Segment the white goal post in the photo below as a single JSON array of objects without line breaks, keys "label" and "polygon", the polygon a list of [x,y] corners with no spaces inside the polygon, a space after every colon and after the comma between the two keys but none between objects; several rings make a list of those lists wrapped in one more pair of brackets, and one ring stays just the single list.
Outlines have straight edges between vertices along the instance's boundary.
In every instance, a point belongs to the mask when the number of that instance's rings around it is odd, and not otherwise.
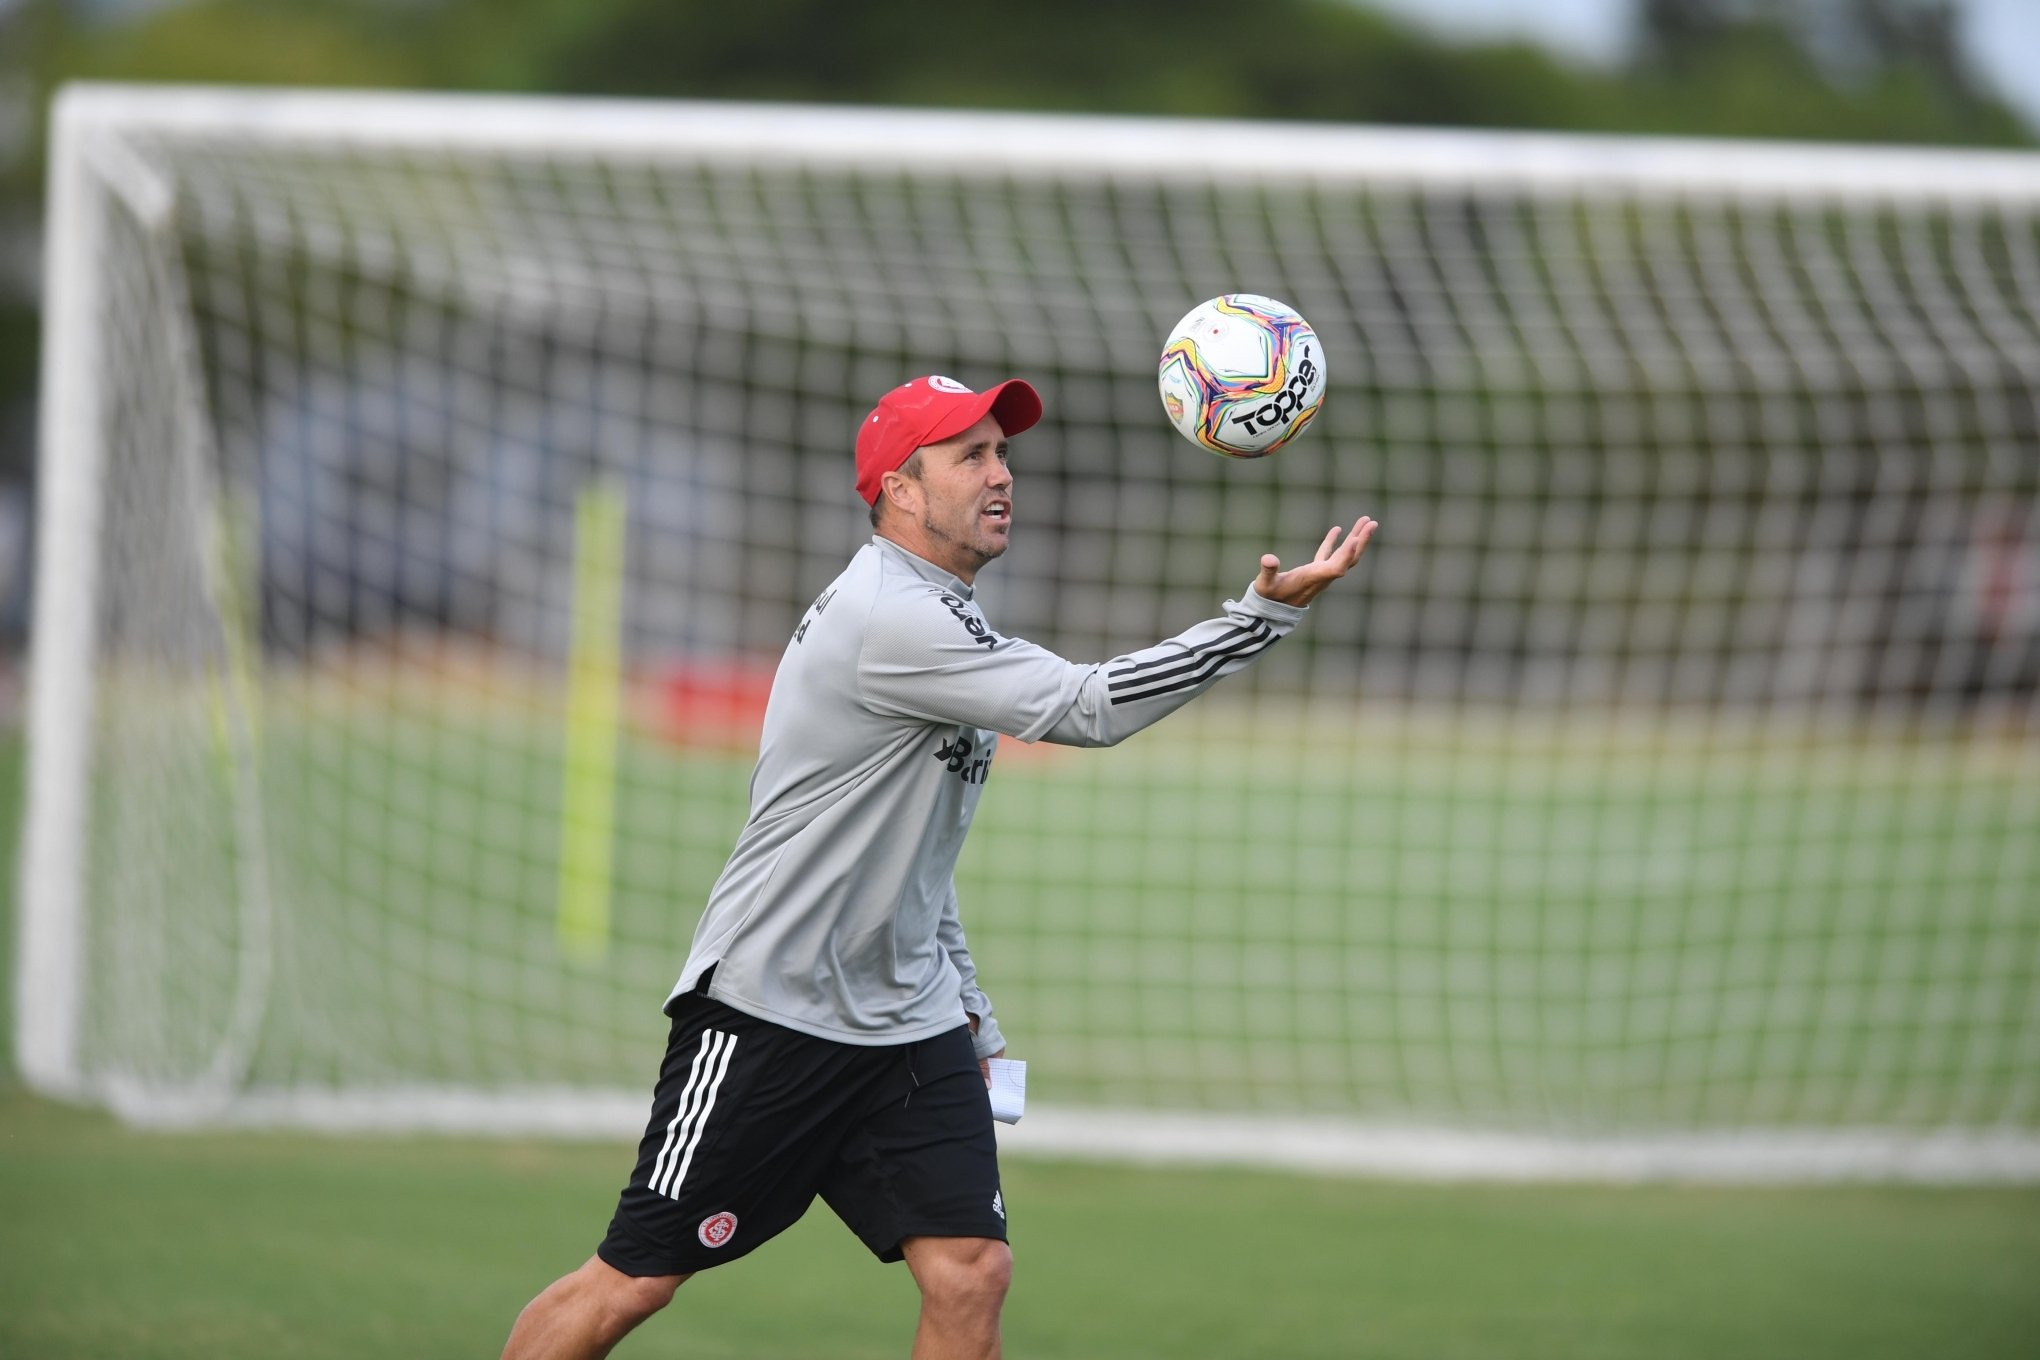
[{"label": "white goal post", "polygon": [[[994,624],[1080,659],[1104,659],[1208,616],[1268,548],[1293,554],[1359,512],[1384,525],[1361,573],[1254,670],[1121,749],[1075,753],[1003,745],[958,882],[974,954],[1040,1102],[1008,1149],[1451,1177],[2040,1179],[2040,155],[789,106],[73,86],[53,117],[39,524],[16,985],[18,1062],[33,1087],[151,1123],[634,1134],[663,1034],[658,1008],[743,813],[755,725],[777,650],[866,530],[847,458],[856,418],[887,385],[917,372],[1035,380],[1049,417],[1017,446],[1015,547],[982,582]],[[1225,462],[1178,439],[1153,390],[1160,337],[1192,303],[1231,290],[1295,304],[1325,342],[1332,390],[1313,430],[1272,460]]]}]

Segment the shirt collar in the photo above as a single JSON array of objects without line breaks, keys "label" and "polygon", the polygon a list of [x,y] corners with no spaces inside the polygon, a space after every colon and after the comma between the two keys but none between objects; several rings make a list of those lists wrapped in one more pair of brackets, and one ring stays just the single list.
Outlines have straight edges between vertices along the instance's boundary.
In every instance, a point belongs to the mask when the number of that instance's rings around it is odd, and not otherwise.
[{"label": "shirt collar", "polygon": [[957,594],[964,600],[973,599],[973,587],[946,570],[905,549],[895,542],[881,535],[874,534],[870,541],[884,553],[889,553],[926,581],[939,585]]}]

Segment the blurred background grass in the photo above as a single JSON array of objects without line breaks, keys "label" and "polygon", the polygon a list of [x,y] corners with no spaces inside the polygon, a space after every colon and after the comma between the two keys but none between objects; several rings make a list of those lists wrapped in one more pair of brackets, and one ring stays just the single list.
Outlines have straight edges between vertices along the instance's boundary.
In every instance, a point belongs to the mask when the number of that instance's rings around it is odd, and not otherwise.
[{"label": "blurred background grass", "polygon": [[[973,946],[1008,1032],[1035,1064],[1032,1095],[1059,1106],[1325,1112],[1353,1117],[1684,1133],[1758,1126],[1984,1127],[2024,1117],[2016,1028],[1979,1017],[1970,1062],[1923,1058],[1946,1040],[1932,969],[1895,967],[1882,981],[1887,1009],[1843,1038],[1810,1023],[1827,987],[1856,987],[1829,960],[1842,947],[1906,960],[2040,939],[2040,820],[2024,763],[1980,760],[1970,739],[1869,732],[1834,750],[1714,730],[1629,727],[1600,713],[1553,721],[1528,750],[1449,726],[1404,728],[1362,706],[1260,707],[1219,693],[1171,719],[1167,738],[1083,753],[1006,741],[956,876]],[[414,1081],[634,1090],[656,1065],[662,1000],[746,814],[754,750],[694,746],[633,727],[622,742],[612,906],[617,950],[597,968],[555,964],[555,873],[499,847],[551,846],[558,832],[559,700],[496,706],[459,684],[351,706],[311,701],[270,685],[263,736],[268,869],[290,928],[272,942],[277,994],[246,1077],[253,1087]],[[209,1000],[187,990],[119,1014],[87,1015],[88,1042],[147,1053],[154,1017]],[[174,959],[204,913],[197,903],[160,919],[97,922]],[[161,840],[199,861],[180,881],[207,884],[218,819],[194,803],[194,829]],[[1652,950],[1666,972],[1653,986],[1597,987],[1585,970]],[[1689,1003],[1740,987],[1769,1001],[1689,1011]],[[1979,865],[2003,876],[2001,890],[1976,892]],[[1508,942],[1480,955],[1451,952],[1466,940]],[[1899,865],[1864,849],[1914,846]]]}]

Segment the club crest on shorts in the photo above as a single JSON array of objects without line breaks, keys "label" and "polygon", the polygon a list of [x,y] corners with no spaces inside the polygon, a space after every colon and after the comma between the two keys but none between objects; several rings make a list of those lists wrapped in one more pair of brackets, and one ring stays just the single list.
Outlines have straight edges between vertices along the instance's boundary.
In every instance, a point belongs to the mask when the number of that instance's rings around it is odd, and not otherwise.
[{"label": "club crest on shorts", "polygon": [[698,1229],[697,1236],[702,1245],[709,1248],[719,1248],[726,1245],[734,1235],[738,1222],[735,1215],[726,1210],[714,1214],[702,1221]]}]

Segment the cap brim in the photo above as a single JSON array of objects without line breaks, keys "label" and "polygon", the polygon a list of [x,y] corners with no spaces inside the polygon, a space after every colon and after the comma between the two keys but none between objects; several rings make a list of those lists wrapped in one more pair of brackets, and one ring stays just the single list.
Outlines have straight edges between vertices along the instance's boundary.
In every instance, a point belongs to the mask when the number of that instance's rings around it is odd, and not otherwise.
[{"label": "cap brim", "polygon": [[1031,428],[1039,422],[1044,412],[1043,402],[1036,390],[1024,380],[1014,379],[1003,382],[993,389],[989,411],[998,420],[1006,436],[1015,436]]},{"label": "cap brim", "polygon": [[1003,382],[983,393],[975,394],[970,400],[960,401],[922,435],[916,447],[922,447],[956,437],[973,427],[988,414],[996,419],[1006,437],[1016,436],[1038,423],[1044,412],[1042,400],[1034,388],[1024,380],[1012,379]]}]

